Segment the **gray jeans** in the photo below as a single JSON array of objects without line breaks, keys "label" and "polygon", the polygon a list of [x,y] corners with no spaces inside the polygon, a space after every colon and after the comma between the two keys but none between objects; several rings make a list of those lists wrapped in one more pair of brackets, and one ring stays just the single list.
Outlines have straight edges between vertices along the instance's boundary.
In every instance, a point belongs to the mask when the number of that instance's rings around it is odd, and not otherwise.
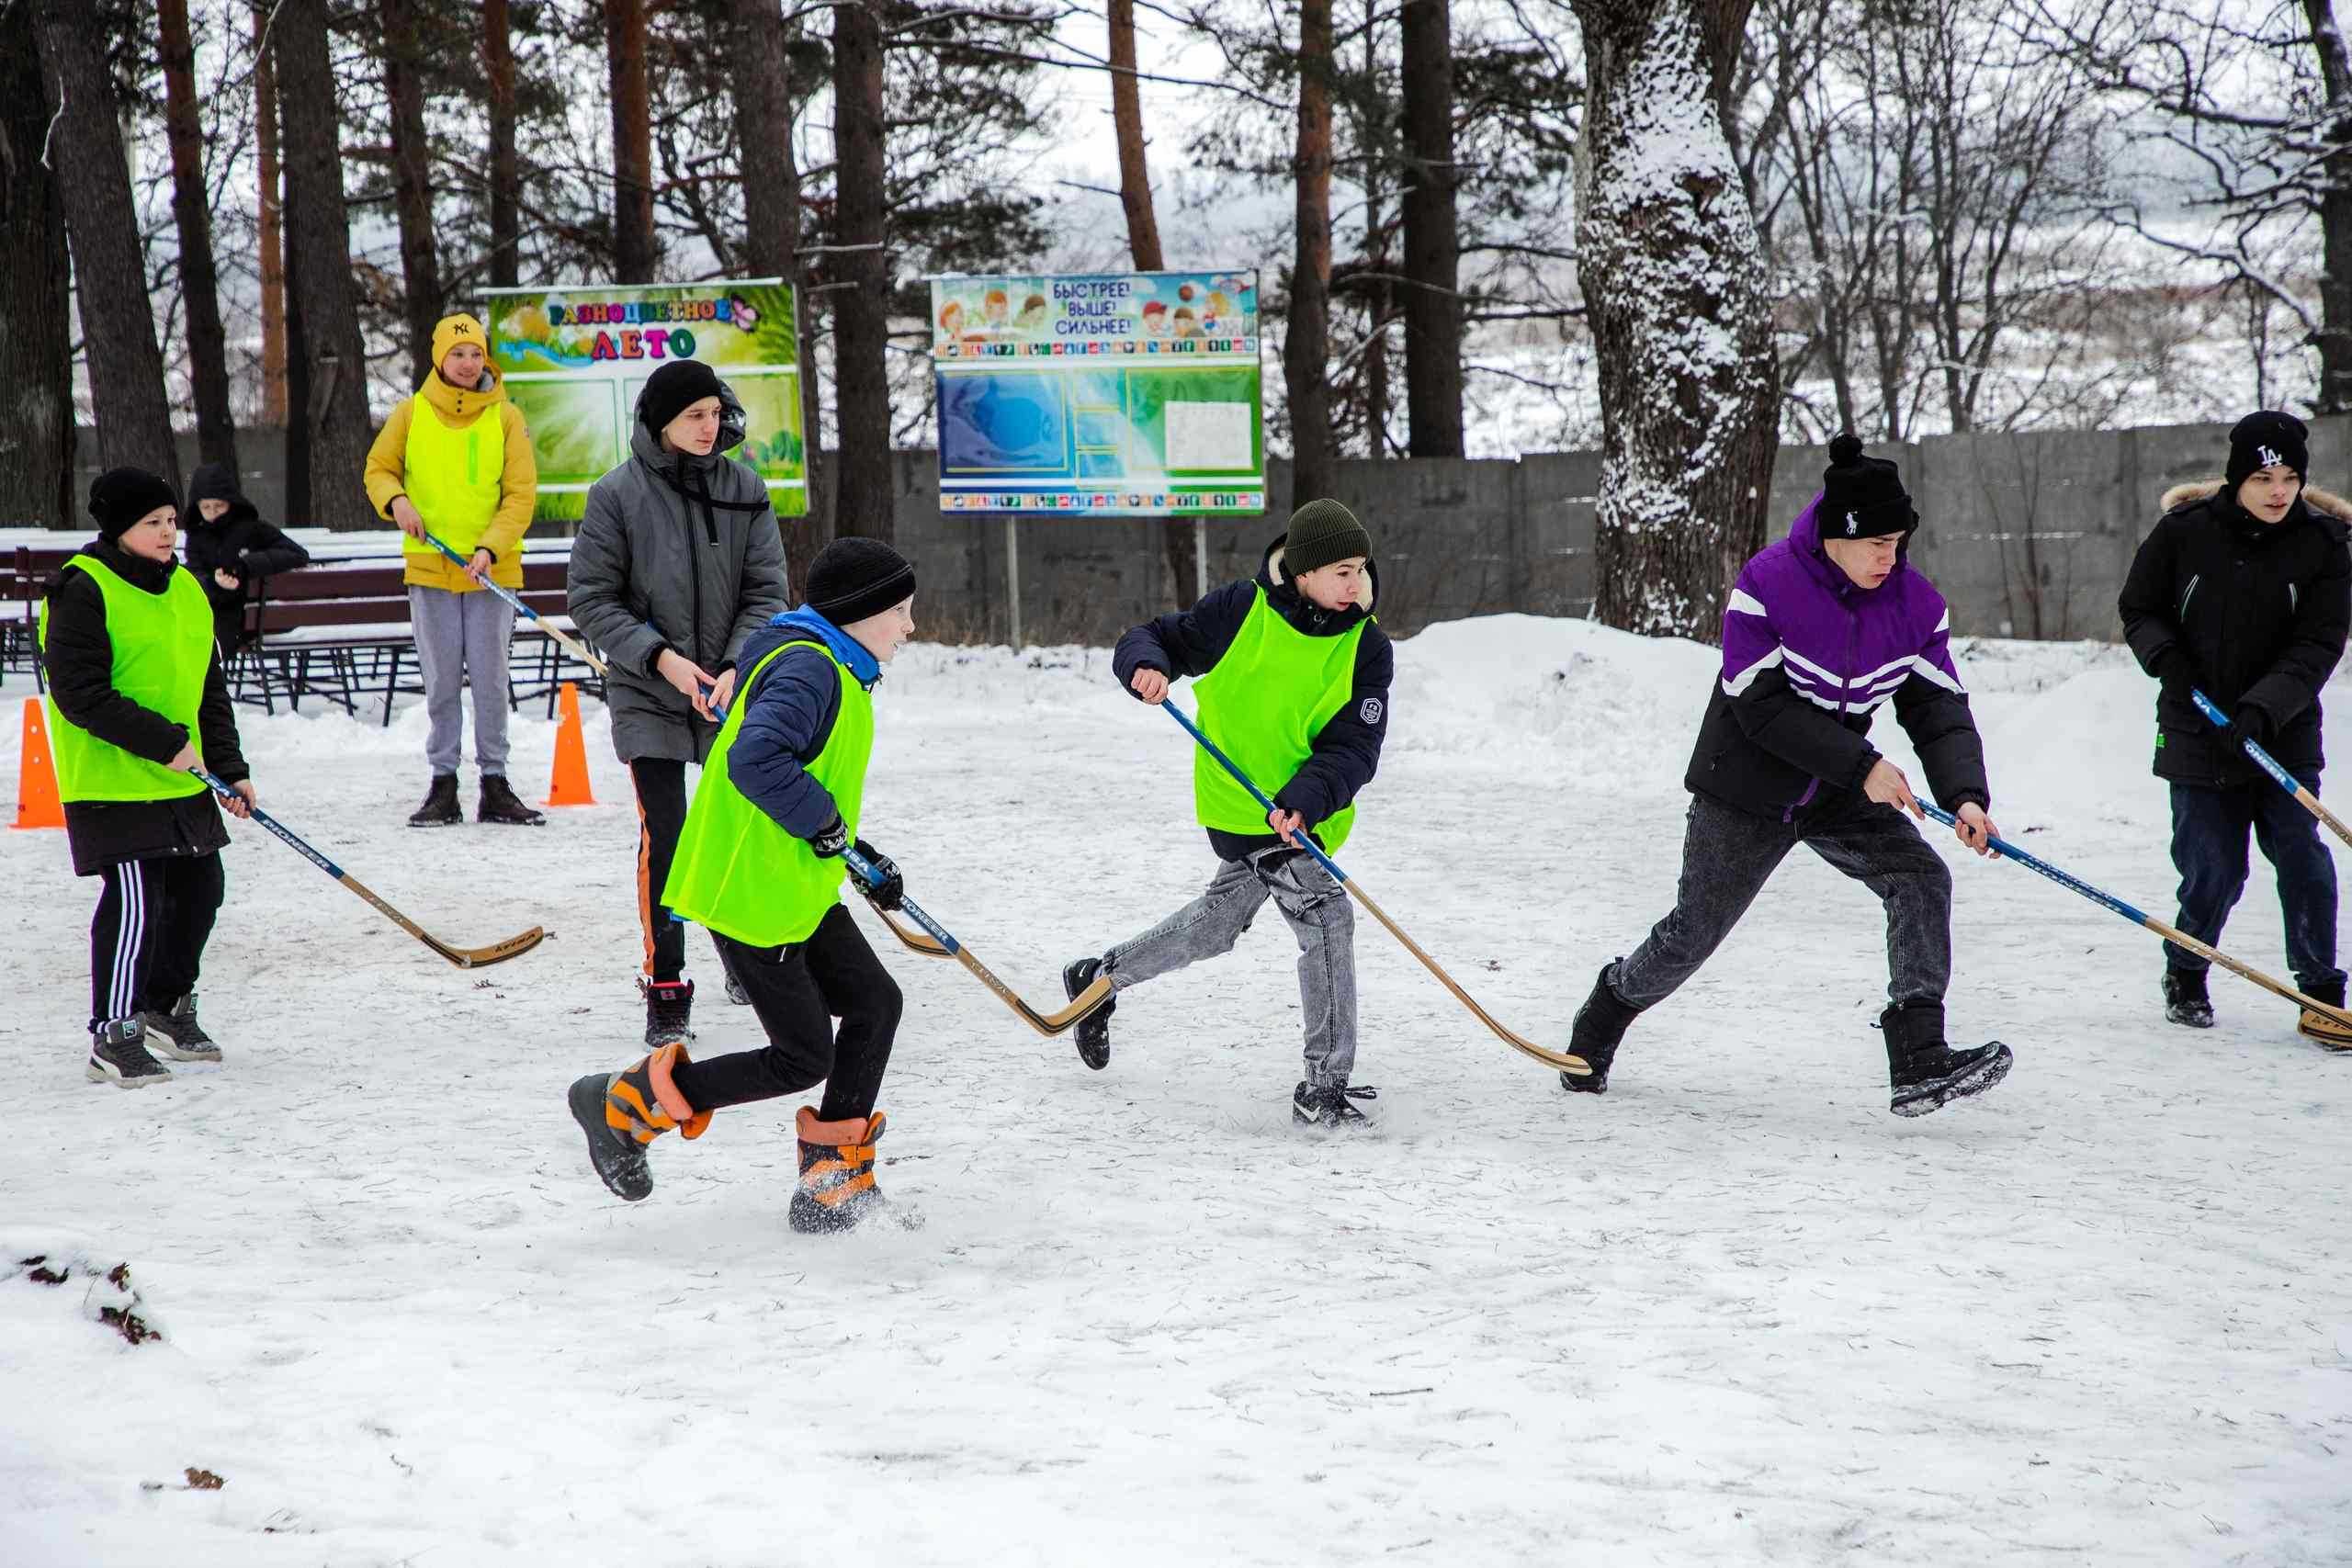
[{"label": "gray jeans", "polygon": [[[1943,1000],[1951,974],[1951,876],[1946,864],[1900,810],[1870,802],[1857,792],[1788,823],[1752,817],[1702,796],[1694,796],[1690,809],[1676,906],[1610,976],[1612,988],[1625,1003],[1645,1009],[1671,995],[1714,953],[1788,852],[1801,841],[1838,870],[1861,882],[1880,897],[1885,908],[1890,1002],[1896,1005]],[[1802,946],[1811,927],[1794,919],[1785,927]]]},{"label": "gray jeans", "polygon": [[1292,928],[1301,950],[1298,966],[1307,1078],[1317,1085],[1346,1083],[1353,1066],[1357,1031],[1357,1000],[1352,948],[1353,916],[1347,892],[1309,853],[1276,846],[1252,854],[1244,862],[1223,862],[1203,894],[1157,926],[1111,949],[1102,963],[1117,991],[1231,950],[1270,895]]},{"label": "gray jeans", "polygon": [[476,759],[481,773],[503,776],[507,769],[509,705],[508,655],[515,612],[487,590],[461,592],[412,583],[408,588],[413,634],[424,686],[429,723],[427,759],[434,774],[456,774],[460,763],[464,688],[470,682],[474,690],[474,730]]}]

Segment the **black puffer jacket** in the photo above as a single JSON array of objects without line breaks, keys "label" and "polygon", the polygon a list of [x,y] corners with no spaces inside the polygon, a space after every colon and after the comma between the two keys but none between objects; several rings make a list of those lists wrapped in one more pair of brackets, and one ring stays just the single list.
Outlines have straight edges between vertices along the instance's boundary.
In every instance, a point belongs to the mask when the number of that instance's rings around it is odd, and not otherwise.
[{"label": "black puffer jacket", "polygon": [[[112,683],[114,660],[101,588],[85,571],[62,570],[51,586],[43,660],[51,697],[60,714],[94,736],[158,764],[167,764],[189,738],[186,728],[124,696]],[[211,852],[230,842],[221,814],[209,791],[156,801],[65,803],[64,813],[76,875],[88,875],[122,862]],[[216,648],[209,668],[197,722],[207,768],[228,784],[243,781],[251,773],[242,754],[233,711]],[[132,586],[160,596],[181,566],[134,558],[111,542],[95,541],[79,552],[102,563]]]},{"label": "black puffer jacket", "polygon": [[[311,558],[303,547],[259,517],[256,507],[241,493],[233,468],[224,462],[200,465],[193,476],[181,522],[187,567],[203,587],[214,610],[216,637],[224,656],[235,652],[244,638],[244,611],[252,581],[308,566]],[[230,508],[217,522],[205,522],[199,502],[208,499],[225,501]],[[221,586],[214,573],[223,570],[239,581],[234,588]]]},{"label": "black puffer jacket", "polygon": [[[2228,714],[2250,705],[2268,718],[2272,739],[2265,749],[2299,778],[2315,779],[2324,762],[2319,693],[2342,656],[2352,618],[2352,550],[2347,548],[2352,505],[2326,491],[2308,489],[2280,524],[2267,525],[2245,513],[2221,483],[2178,486],[2164,497],[2165,514],[2138,550],[2118,603],[2128,642],[2143,668],[2154,674],[2168,649],[2178,648],[2193,662],[2195,684]],[[2159,694],[2154,773],[2169,781],[2214,787],[2251,784],[2260,776],[2248,760],[2230,752],[2220,731],[2198,712],[2185,689]]]}]

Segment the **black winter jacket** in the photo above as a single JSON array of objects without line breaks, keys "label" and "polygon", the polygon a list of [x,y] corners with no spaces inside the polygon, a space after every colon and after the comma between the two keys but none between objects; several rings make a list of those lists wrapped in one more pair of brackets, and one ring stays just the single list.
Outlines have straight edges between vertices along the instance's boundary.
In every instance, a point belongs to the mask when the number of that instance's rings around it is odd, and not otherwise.
[{"label": "black winter jacket", "polygon": [[[188,739],[187,728],[123,695],[112,685],[113,654],[101,588],[86,572],[65,570],[50,587],[44,666],[52,701],[62,716],[92,735],[159,764],[168,763]],[[230,842],[221,814],[209,791],[156,802],[66,802],[64,812],[76,875],[89,875],[120,862],[213,852]],[[209,667],[198,723],[208,769],[232,784],[251,776],[240,747],[233,710],[216,647]],[[136,588],[161,595],[180,566],[134,558],[111,542],[95,541],[79,552],[102,563]]]},{"label": "black winter jacket", "polygon": [[[234,470],[225,462],[201,465],[191,479],[188,501],[181,518],[186,565],[204,589],[214,610],[216,637],[224,657],[236,652],[245,637],[245,607],[253,581],[308,566],[311,558],[303,547],[259,517],[256,507],[238,490]],[[217,523],[205,522],[198,503],[207,498],[226,501],[231,508]],[[222,588],[214,576],[220,570],[240,580],[235,588]]]},{"label": "black winter jacket", "polygon": [[[2346,549],[2352,505],[2327,492],[2307,489],[2282,522],[2269,525],[2245,513],[2221,484],[2177,486],[2164,497],[2165,514],[2140,547],[2118,602],[2128,642],[2144,670],[2155,674],[2167,650],[2178,648],[2194,665],[2193,682],[2227,714],[2252,705],[2269,720],[2271,739],[2265,749],[2296,776],[2314,782],[2324,763],[2319,693],[2343,654],[2352,615],[2352,550]],[[2185,689],[2159,692],[2154,772],[2168,781],[2211,787],[2248,784],[2260,777],[2251,761],[2230,751],[2220,730],[2198,712]]]},{"label": "black winter jacket", "polygon": [[[1137,670],[1154,669],[1172,678],[1206,675],[1230,648],[1249,615],[1258,589],[1267,592],[1271,607],[1293,627],[1309,636],[1340,636],[1362,623],[1351,698],[1315,736],[1306,762],[1272,795],[1280,808],[1295,812],[1311,827],[1345,808],[1375,774],[1389,717],[1389,691],[1394,672],[1393,644],[1372,616],[1376,596],[1376,573],[1368,566],[1361,602],[1341,611],[1325,611],[1300,595],[1284,572],[1279,538],[1265,550],[1257,577],[1220,586],[1187,610],[1166,614],[1126,631],[1114,649],[1114,674],[1121,687],[1134,695],[1131,682]],[[1232,862],[1283,842],[1276,835],[1238,835],[1207,829],[1212,845],[1221,859]]]}]

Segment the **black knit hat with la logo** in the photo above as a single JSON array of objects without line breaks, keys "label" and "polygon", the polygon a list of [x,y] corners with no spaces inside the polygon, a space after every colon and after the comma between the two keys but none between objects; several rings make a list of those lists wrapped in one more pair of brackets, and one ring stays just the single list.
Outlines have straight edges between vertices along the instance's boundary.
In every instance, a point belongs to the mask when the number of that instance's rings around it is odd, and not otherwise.
[{"label": "black knit hat with la logo", "polygon": [[2243,418],[2231,431],[2229,457],[2225,473],[2228,486],[2233,491],[2254,473],[2268,467],[2284,466],[2293,469],[2299,480],[2308,481],[2308,430],[2301,421],[2283,412],[2261,411]]},{"label": "black knit hat with la logo", "polygon": [[1829,463],[1824,471],[1824,494],[1819,512],[1819,528],[1822,538],[1866,538],[1909,532],[1917,527],[1918,520],[1894,461],[1866,457],[1860,439],[1849,433],[1837,436],[1829,445]]}]

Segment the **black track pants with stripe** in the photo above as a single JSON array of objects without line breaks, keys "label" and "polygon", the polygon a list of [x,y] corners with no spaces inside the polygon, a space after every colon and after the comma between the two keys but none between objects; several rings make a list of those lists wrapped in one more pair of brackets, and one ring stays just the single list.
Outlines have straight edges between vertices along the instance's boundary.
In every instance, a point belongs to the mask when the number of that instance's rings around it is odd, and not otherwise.
[{"label": "black track pants with stripe", "polygon": [[91,928],[92,1030],[143,1010],[164,1010],[197,986],[201,957],[224,897],[224,874],[218,852],[197,856],[174,856],[122,863],[102,869],[103,888]]}]

